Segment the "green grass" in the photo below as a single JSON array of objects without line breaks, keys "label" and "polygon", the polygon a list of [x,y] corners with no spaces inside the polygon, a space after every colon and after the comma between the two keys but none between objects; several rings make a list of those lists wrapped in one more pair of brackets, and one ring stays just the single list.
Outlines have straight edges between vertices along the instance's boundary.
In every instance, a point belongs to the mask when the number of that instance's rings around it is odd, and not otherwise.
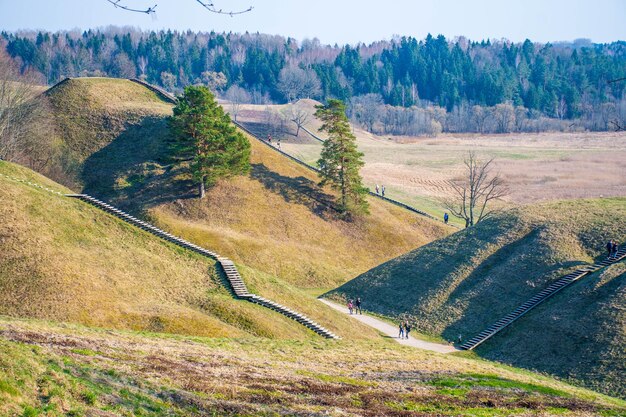
[{"label": "green grass", "polygon": [[[612,198],[548,203],[505,212],[472,228],[432,243],[377,267],[333,291],[331,295],[344,298],[360,297],[367,301],[368,309],[396,320],[400,317],[406,317],[416,324],[417,331],[442,337],[455,342],[459,334],[466,340],[506,315],[558,278],[579,267],[605,257],[604,244],[608,237],[626,243],[626,198]],[[605,285],[598,285],[592,276],[558,295],[559,303],[546,303],[530,328],[518,327],[538,313],[533,312],[502,335],[477,350],[491,358],[553,373],[562,377],[573,378],[597,389],[623,396],[624,384],[616,377],[622,371],[625,360],[623,348],[625,318],[618,305],[623,305],[626,295],[617,289],[624,278],[619,274]],[[587,285],[583,296],[577,292]],[[580,346],[587,346],[581,353]]]},{"label": "green grass", "polygon": [[[212,415],[298,415],[316,413],[335,415],[385,415],[398,411],[416,411],[437,415],[466,415],[487,416],[531,414],[539,410],[558,415],[619,415],[626,410],[626,403],[541,376],[488,362],[435,354],[382,341],[348,341],[344,342],[247,339],[223,339],[179,336],[147,335],[135,332],[102,330],[73,325],[60,325],[34,320],[17,320],[0,316],[0,415],[96,415],[104,411],[115,415],[176,416]],[[88,351],[98,351],[96,356],[81,354]]]},{"label": "green grass", "polygon": [[[3,255],[0,259],[0,314],[77,322],[94,326],[211,336],[243,336],[306,338],[317,336],[294,321],[252,303],[234,300],[224,286],[215,262],[152,236],[80,201],[51,194],[39,189],[0,176],[0,216],[5,220],[0,225],[0,233],[5,237],[0,245]],[[0,172],[51,185],[48,180],[16,165],[0,162]],[[320,303],[314,310],[337,329],[342,329],[343,318]],[[349,326],[346,322],[342,331],[348,333]]]}]

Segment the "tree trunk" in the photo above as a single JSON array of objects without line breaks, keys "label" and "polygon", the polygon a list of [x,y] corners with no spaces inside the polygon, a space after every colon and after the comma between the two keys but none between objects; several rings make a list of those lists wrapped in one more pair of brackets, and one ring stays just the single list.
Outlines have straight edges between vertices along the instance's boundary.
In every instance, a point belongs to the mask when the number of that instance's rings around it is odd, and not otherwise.
[{"label": "tree trunk", "polygon": [[206,194],[205,190],[205,186],[204,179],[202,179],[199,184],[199,189],[200,199],[206,198],[205,197]]}]

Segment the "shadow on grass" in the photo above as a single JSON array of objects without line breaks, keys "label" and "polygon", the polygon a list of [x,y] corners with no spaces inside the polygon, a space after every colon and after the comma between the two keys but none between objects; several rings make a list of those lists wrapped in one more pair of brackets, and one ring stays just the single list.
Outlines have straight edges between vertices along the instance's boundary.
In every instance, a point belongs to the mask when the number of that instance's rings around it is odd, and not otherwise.
[{"label": "shadow on grass", "polygon": [[168,131],[165,117],[147,116],[137,123],[127,125],[126,129],[109,144],[93,154],[85,161],[81,176],[84,186],[83,192],[102,198],[126,210],[139,213],[151,207],[174,200],[195,197],[196,191],[188,175],[180,168],[168,164]]},{"label": "shadow on grass", "polygon": [[294,177],[284,176],[269,169],[263,164],[252,164],[250,176],[261,183],[268,190],[281,196],[286,202],[303,205],[317,215],[323,218],[327,218],[331,211],[336,213],[337,211],[333,204],[334,197],[323,192],[316,183],[302,176]]},{"label": "shadow on grass", "polygon": [[[467,277],[460,282],[448,296],[448,300],[465,299],[465,311],[470,312],[447,326],[441,335],[448,340],[455,340],[460,333],[470,338],[485,329],[498,320],[510,313],[522,304],[567,273],[572,269],[587,264],[581,261],[565,260],[552,264],[543,261],[553,257],[554,248],[542,239],[543,227],[531,229],[526,233],[503,245],[479,263]],[[569,271],[562,273],[557,272],[563,270]]]}]

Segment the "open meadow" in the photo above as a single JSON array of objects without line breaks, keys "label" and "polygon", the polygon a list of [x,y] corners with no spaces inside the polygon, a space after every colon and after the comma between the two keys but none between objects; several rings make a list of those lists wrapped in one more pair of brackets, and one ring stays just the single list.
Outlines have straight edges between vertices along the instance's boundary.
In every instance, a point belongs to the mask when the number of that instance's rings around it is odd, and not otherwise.
[{"label": "open meadow", "polygon": [[[566,199],[626,196],[626,132],[530,133],[516,133],[496,135],[458,134],[444,134],[434,137],[378,136],[354,126],[359,148],[365,155],[365,167],[361,170],[366,186],[373,190],[376,184],[385,185],[387,196],[407,203],[436,215],[442,215],[442,209],[438,200],[449,195],[451,190],[449,182],[463,174],[463,159],[469,150],[475,150],[481,158],[495,158],[495,168],[506,179],[511,193],[506,199],[509,203],[520,204]],[[273,135],[281,138],[281,146],[283,150],[311,164],[316,164],[322,144],[302,129],[296,138],[294,122],[286,124],[288,133]],[[267,111],[285,112],[285,106],[264,106],[244,105],[237,119],[263,137],[267,136]],[[304,100],[297,105],[308,110],[311,115],[304,126],[317,136],[318,121],[312,117],[314,101]]]}]

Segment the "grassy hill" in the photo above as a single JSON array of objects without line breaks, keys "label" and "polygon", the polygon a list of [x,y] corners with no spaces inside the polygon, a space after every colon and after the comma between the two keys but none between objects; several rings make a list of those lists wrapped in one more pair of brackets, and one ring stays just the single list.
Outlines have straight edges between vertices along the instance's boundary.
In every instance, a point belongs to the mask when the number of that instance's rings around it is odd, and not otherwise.
[{"label": "grassy hill", "polygon": [[[451,230],[440,224],[380,201],[371,200],[371,216],[352,222],[339,221],[333,209],[333,194],[327,189],[319,189],[315,174],[252,139],[252,170],[250,175],[221,182],[208,192],[204,202],[197,199],[188,173],[168,164],[165,118],[172,108],[142,86],[123,80],[97,79],[73,79],[51,90],[48,94],[56,104],[55,110],[62,120],[83,119],[82,108],[93,109],[88,125],[59,123],[60,135],[68,138],[68,147],[81,148],[80,165],[73,183],[82,185],[84,191],[103,198],[129,210],[149,217],[156,223],[199,244],[216,250],[249,267],[301,288],[331,288],[378,264],[447,234]],[[277,287],[265,279],[257,279],[258,274],[248,274],[245,278],[262,292]],[[106,120],[110,111],[116,114],[115,129]]]},{"label": "grassy hill", "polygon": [[63,158],[54,178],[75,189],[81,188],[84,183],[82,176],[83,161],[104,147],[132,126],[140,126],[147,120],[158,118],[171,113],[171,105],[161,100],[156,93],[136,83],[124,79],[94,78],[69,79],[58,84],[46,92],[54,118],[56,134],[63,145],[62,150]]},{"label": "grassy hill", "polygon": [[35,320],[19,320],[0,317],[0,415],[93,416],[204,416],[208,415],[265,416],[293,415],[366,416],[476,416],[487,417],[510,416],[620,416],[626,412],[626,402],[571,386],[547,377],[481,360],[439,354],[401,346],[392,341],[288,341],[260,339],[210,339],[91,329],[74,325],[58,325]]},{"label": "grassy hill", "polygon": [[[577,267],[605,257],[604,244],[610,238],[626,242],[626,197],[595,200],[579,200],[538,205],[502,213],[473,227],[422,247],[379,266],[338,288],[332,295],[340,297],[363,296],[366,309],[394,317],[406,315],[412,319],[420,331],[441,335],[453,341],[461,334],[465,339],[478,333],[557,279]],[[616,391],[609,375],[601,375],[605,368],[621,369],[625,360],[623,342],[625,321],[622,312],[625,300],[623,291],[618,291],[620,278],[616,277],[604,286],[589,278],[556,296],[561,304],[546,304],[544,317],[533,311],[510,329],[517,335],[502,345],[505,335],[486,343],[483,349],[495,357],[528,366],[535,362],[536,368],[591,381],[587,376],[594,375],[592,379],[605,378],[603,387],[614,393],[624,389],[623,380]],[[536,328],[527,334],[522,324],[534,318]],[[608,328],[614,329],[612,337],[599,336]],[[571,349],[579,354],[573,357],[565,353]],[[579,318],[587,311],[583,325]],[[585,345],[584,356],[578,349]],[[583,291],[583,285],[595,285]],[[533,358],[542,357],[542,361],[533,362]],[[577,359],[580,363],[575,367],[571,366]],[[560,320],[547,319],[553,315]]]},{"label": "grassy hill", "polygon": [[624,349],[626,343],[626,263],[620,263],[611,266],[605,270],[588,277],[563,291],[562,295],[541,305],[525,318],[496,336],[492,341],[479,347],[477,351],[480,355],[526,368],[539,370],[570,379],[578,384],[582,383],[591,388],[626,399],[626,386],[623,379],[626,374],[626,363]]},{"label": "grassy hill", "polygon": [[[177,247],[148,234],[80,201],[52,194],[40,189],[0,176],[0,308],[0,314],[81,323],[92,326],[219,337],[261,336],[283,338],[318,337],[295,322],[269,310],[244,301],[235,301],[222,284],[224,279],[213,261]],[[352,334],[354,324],[319,303],[307,309],[316,319],[348,337],[374,337],[376,333],[361,325],[360,331]],[[0,161],[0,173],[35,182],[63,192],[69,190],[23,167]],[[292,302],[305,296],[295,289],[285,288]]]}]

